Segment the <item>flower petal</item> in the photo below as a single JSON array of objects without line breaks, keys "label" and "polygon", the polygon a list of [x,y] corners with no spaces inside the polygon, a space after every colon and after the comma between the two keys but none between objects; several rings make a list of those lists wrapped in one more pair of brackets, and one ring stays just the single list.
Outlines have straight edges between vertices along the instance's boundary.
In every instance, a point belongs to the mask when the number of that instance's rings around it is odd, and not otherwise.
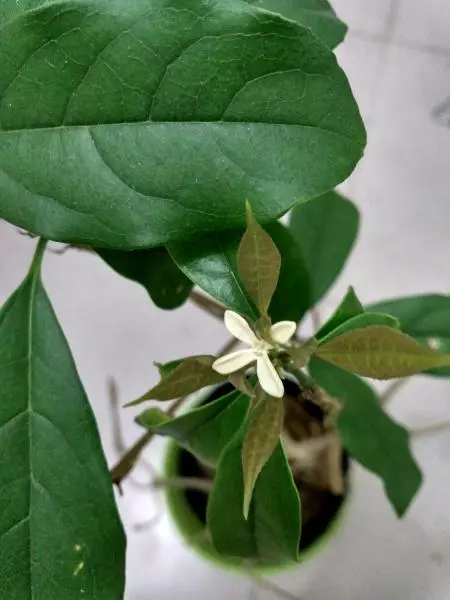
[{"label": "flower petal", "polygon": [[281,398],[284,394],[284,386],[275,368],[266,353],[265,353],[257,358],[257,376],[262,389],[271,396]]},{"label": "flower petal", "polygon": [[292,321],[281,321],[271,326],[270,331],[270,335],[273,340],[278,343],[283,344],[289,341],[294,334],[297,328],[297,324]]},{"label": "flower petal", "polygon": [[244,350],[240,350],[223,356],[219,358],[213,363],[212,368],[217,372],[221,374],[228,374],[237,371],[255,361],[257,357],[253,349],[246,349]]},{"label": "flower petal", "polygon": [[230,334],[239,340],[250,345],[254,345],[258,340],[256,336],[245,319],[237,313],[228,309],[225,313],[224,318],[225,325]]}]

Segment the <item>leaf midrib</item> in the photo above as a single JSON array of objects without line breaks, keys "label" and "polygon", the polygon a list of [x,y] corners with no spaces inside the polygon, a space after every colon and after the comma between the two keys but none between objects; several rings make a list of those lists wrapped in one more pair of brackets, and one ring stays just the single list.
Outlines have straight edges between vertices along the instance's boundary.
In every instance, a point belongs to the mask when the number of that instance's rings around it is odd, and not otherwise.
[{"label": "leaf midrib", "polygon": [[221,242],[219,239],[218,244],[219,253],[221,253],[228,268],[230,274],[235,283],[237,288],[241,294],[242,299],[244,300],[246,304],[254,319],[257,319],[257,314],[254,309],[249,299],[245,290],[233,268],[231,261],[223,247]]},{"label": "leaf midrib", "polygon": [[32,535],[31,528],[32,487],[32,480],[34,480],[32,453],[31,449],[33,444],[32,435],[32,400],[33,378],[32,369],[33,343],[34,309],[34,301],[39,274],[38,269],[38,265],[33,265],[32,269],[29,276],[31,281],[30,285],[27,328],[27,407],[26,411],[27,415],[28,435],[28,456],[29,472],[28,513],[26,517],[28,526],[29,552],[28,556],[29,564],[29,571],[31,598],[30,600],[34,600],[34,591],[31,554]]},{"label": "leaf midrib", "polygon": [[30,127],[19,129],[0,129],[0,136],[12,134],[13,135],[32,132],[42,132],[82,130],[87,129],[101,129],[109,127],[126,127],[139,126],[162,125],[177,125],[181,126],[198,125],[206,126],[210,125],[221,126],[241,126],[246,127],[255,126],[282,127],[293,127],[303,129],[319,130],[330,135],[345,139],[353,145],[358,147],[363,147],[364,143],[363,139],[357,141],[353,138],[341,133],[319,126],[298,123],[278,122],[248,121],[227,121],[223,120],[199,121],[171,121],[130,121],[107,123],[48,126],[44,127]]}]

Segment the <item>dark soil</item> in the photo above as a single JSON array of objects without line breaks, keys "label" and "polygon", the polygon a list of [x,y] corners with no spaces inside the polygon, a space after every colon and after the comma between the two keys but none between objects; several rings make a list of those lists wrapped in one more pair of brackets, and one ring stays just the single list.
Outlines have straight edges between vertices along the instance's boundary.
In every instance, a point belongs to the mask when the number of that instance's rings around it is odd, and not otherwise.
[{"label": "dark soil", "polygon": [[[300,544],[300,550],[306,550],[325,532],[337,514],[345,497],[336,495],[327,490],[320,489],[294,476],[295,481],[301,498],[302,510],[302,532]],[[285,428],[294,439],[302,440],[311,437],[311,432],[321,428],[324,416],[322,410],[310,401],[298,400],[300,390],[297,384],[286,380],[284,383],[286,392],[285,399]],[[179,474],[183,477],[203,478],[208,476],[204,468],[193,455],[184,449],[180,449],[179,458]],[[202,522],[206,523],[207,494],[196,490],[185,490],[185,496],[193,511]],[[215,389],[206,402],[210,402],[235,389],[229,384],[225,384]],[[344,453],[342,461],[343,474],[347,474],[349,463],[348,456]]]}]

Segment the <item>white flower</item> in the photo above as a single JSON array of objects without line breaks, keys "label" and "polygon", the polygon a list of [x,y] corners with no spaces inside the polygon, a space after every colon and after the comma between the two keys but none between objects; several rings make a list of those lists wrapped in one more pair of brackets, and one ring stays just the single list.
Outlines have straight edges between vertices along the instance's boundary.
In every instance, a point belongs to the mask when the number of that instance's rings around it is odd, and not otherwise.
[{"label": "white flower", "polygon": [[275,348],[275,344],[286,344],[296,331],[296,323],[291,321],[282,321],[271,326],[269,333],[270,342],[257,337],[245,319],[235,312],[228,310],[224,316],[225,325],[231,335],[250,346],[250,348],[233,352],[217,359],[212,366],[214,370],[221,374],[230,374],[256,362],[257,377],[262,388],[268,395],[282,398],[284,392],[283,384],[267,353]]}]

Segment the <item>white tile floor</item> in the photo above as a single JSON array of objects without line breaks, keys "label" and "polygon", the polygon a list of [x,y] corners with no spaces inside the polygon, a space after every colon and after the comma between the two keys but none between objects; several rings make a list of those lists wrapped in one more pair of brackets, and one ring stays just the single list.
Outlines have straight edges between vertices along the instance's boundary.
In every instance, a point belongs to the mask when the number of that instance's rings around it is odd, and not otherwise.
[{"label": "white tile floor", "polygon": [[[358,246],[341,279],[324,303],[323,314],[331,311],[347,286],[352,282],[365,302],[392,295],[427,292],[450,292],[450,168],[450,109],[445,107],[450,94],[450,2],[446,0],[335,0],[336,11],[351,25],[349,37],[337,54],[352,83],[368,126],[369,140],[366,156],[344,187],[360,206],[364,218]],[[414,450],[425,472],[425,485],[407,518],[400,523],[393,517],[377,479],[356,468],[351,509],[341,533],[319,559],[277,579],[280,586],[305,600],[447,600],[450,596],[450,432],[415,441]],[[152,360],[166,360],[185,354],[215,351],[225,339],[223,327],[190,305],[170,314],[154,309],[142,289],[114,275],[95,257],[70,251],[63,257],[47,254],[43,275],[53,303],[67,335],[81,375],[96,412],[109,462],[115,461],[105,381],[111,373],[118,379],[123,400],[132,399],[157,379]],[[155,529],[137,531],[135,526],[152,516],[162,500],[128,485],[126,496],[118,501],[129,535],[127,600],[248,600],[252,586],[247,580],[214,570],[184,548],[166,516]],[[450,381],[419,377],[401,392],[390,408],[396,417],[411,426],[450,417]],[[24,277],[34,243],[0,222],[0,303]],[[122,416],[127,443],[131,443],[138,435],[131,409]],[[158,441],[146,454],[157,465],[163,445]],[[267,600],[275,597],[265,590],[252,598]],[[145,481],[147,474],[142,467],[135,476]]]}]

